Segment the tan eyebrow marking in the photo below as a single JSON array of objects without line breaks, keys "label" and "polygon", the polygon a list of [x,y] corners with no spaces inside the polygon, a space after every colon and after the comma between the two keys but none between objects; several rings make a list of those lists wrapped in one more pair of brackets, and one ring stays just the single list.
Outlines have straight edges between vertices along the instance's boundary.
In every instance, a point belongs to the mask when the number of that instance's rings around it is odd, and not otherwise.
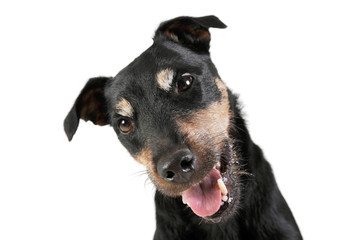
[{"label": "tan eyebrow marking", "polygon": [[118,102],[116,106],[116,112],[120,115],[131,118],[133,117],[133,108],[129,102],[126,99],[122,98],[118,101]]},{"label": "tan eyebrow marking", "polygon": [[168,68],[163,70],[159,71],[156,78],[159,88],[164,89],[162,90],[168,91],[170,90],[174,75],[174,71]]}]

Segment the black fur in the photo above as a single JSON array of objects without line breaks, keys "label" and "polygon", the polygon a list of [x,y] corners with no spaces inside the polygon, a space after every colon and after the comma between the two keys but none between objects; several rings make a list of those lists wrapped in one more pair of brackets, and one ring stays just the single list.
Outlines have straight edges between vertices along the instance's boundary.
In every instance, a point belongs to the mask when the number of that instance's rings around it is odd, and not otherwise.
[{"label": "black fur", "polygon": [[[91,78],[80,94],[64,122],[64,127],[69,140],[73,138],[78,126],[79,119],[89,120],[98,125],[110,124],[114,129],[120,141],[135,158],[147,147],[151,150],[151,165],[156,165],[159,159],[169,154],[170,150],[182,146],[192,149],[187,140],[187,136],[182,135],[175,118],[184,118],[221,101],[222,94],[214,81],[219,75],[209,55],[210,27],[223,28],[227,27],[216,16],[208,16],[200,18],[181,17],[162,23],[156,32],[153,45],[143,53],[113,78]],[[203,219],[194,214],[190,208],[186,208],[180,197],[169,196],[174,192],[155,180],[157,189],[155,197],[157,226],[154,239],[278,239],[302,239],[300,232],[291,212],[277,186],[269,163],[264,159],[262,151],[251,139],[237,103],[237,97],[228,89],[228,98],[231,114],[231,126],[229,132],[229,139],[225,139],[225,146],[231,146],[233,157],[228,169],[230,177],[236,175],[236,179],[231,179],[233,201],[226,210],[216,217]],[[168,92],[157,87],[156,74],[163,69],[174,69],[174,81],[180,78],[183,73],[190,73],[196,79],[189,90],[183,93],[177,93],[175,83]],[[119,121],[125,118],[116,112],[115,106],[121,98],[128,99],[134,110],[134,116],[129,120],[133,125],[133,130],[128,133],[122,132],[119,128]],[[187,184],[179,185],[176,191],[181,192],[204,177],[212,169],[214,162],[202,163],[201,169],[196,171],[194,178]]]}]

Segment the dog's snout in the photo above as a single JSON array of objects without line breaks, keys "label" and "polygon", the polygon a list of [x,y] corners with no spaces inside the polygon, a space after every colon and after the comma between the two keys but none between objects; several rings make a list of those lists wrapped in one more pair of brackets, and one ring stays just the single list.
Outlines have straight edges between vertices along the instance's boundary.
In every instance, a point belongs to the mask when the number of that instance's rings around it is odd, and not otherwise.
[{"label": "dog's snout", "polygon": [[157,171],[160,177],[164,179],[165,181],[170,182],[177,184],[186,183],[190,180],[194,172],[194,168],[196,159],[191,152],[187,149],[181,149],[169,154],[167,154],[161,158],[157,164]]}]

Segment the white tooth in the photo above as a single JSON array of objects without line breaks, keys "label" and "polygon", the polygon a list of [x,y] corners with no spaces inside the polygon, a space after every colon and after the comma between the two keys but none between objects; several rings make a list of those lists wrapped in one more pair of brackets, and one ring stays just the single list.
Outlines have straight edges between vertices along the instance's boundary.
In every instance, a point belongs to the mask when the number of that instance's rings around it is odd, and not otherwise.
[{"label": "white tooth", "polygon": [[220,161],[218,161],[215,166],[217,169],[220,169],[221,165]]},{"label": "white tooth", "polygon": [[223,206],[224,204],[224,202],[222,200],[220,205]]},{"label": "white tooth", "polygon": [[222,179],[223,178],[221,178],[217,180],[218,186],[220,188],[222,195],[227,195],[228,193],[228,191]]},{"label": "white tooth", "polygon": [[228,196],[227,195],[223,195],[222,197],[222,201],[226,202],[228,200]]}]

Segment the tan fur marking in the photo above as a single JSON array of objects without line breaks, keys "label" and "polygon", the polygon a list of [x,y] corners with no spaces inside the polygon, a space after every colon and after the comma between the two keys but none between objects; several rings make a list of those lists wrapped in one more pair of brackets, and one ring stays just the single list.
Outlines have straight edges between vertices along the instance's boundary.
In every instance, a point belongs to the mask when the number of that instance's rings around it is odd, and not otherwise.
[{"label": "tan fur marking", "polygon": [[116,107],[117,113],[123,116],[131,118],[133,117],[133,109],[131,105],[126,99],[122,98],[121,98],[119,102],[117,103]]},{"label": "tan fur marking", "polygon": [[206,108],[194,113],[187,117],[180,119],[176,120],[180,128],[181,133],[185,135],[190,142],[196,146],[199,146],[199,149],[204,149],[204,144],[208,145],[213,143],[214,147],[219,148],[221,144],[223,139],[228,138],[228,130],[230,123],[230,119],[231,115],[230,110],[227,89],[223,82],[218,78],[215,79],[216,84],[221,92],[222,96],[221,101],[212,104]]},{"label": "tan fur marking", "polygon": [[159,88],[164,89],[162,90],[168,91],[170,90],[174,75],[174,74],[173,70],[167,68],[163,70],[158,73],[156,78]]},{"label": "tan fur marking", "polygon": [[152,162],[152,153],[148,145],[146,148],[136,155],[134,157],[135,160],[148,168],[149,168]]}]

